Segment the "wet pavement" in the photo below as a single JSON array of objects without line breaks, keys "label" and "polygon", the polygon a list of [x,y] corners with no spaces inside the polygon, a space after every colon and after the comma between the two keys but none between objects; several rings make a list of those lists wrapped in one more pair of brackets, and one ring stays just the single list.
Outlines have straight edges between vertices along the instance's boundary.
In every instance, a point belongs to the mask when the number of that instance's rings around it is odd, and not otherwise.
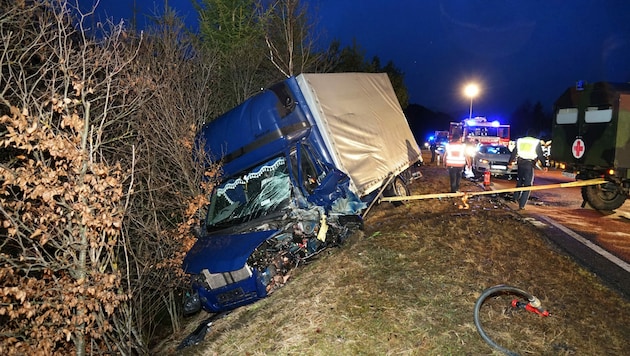
[{"label": "wet pavement", "polygon": [[[602,212],[594,210],[587,205],[583,206],[580,188],[557,188],[548,190],[532,191],[526,210],[518,210],[518,204],[511,202],[505,202],[509,207],[522,215],[545,233],[548,238],[565,252],[611,287],[623,295],[626,299],[630,299],[630,200],[614,212]],[[555,184],[561,182],[569,182],[568,178],[564,177],[557,171],[541,172],[537,170],[534,185]],[[495,190],[515,187],[516,182],[493,178],[491,188]]]},{"label": "wet pavement", "polygon": [[[630,198],[620,209],[605,212],[594,210],[584,203],[581,194],[581,187],[571,188],[557,188],[532,191],[525,210],[519,210],[518,205],[505,199],[506,205],[538,228],[544,231],[549,240],[577,262],[596,275],[606,284],[630,301]],[[550,170],[546,171],[536,170],[534,185],[539,186],[571,182],[573,180],[562,175],[561,170]],[[486,190],[497,190],[513,188],[517,185],[515,180],[501,177],[492,177],[489,186],[484,187],[482,177],[476,181]],[[440,166],[441,162],[432,163],[425,157],[426,164]],[[504,198],[509,197],[510,193],[503,193]]]}]

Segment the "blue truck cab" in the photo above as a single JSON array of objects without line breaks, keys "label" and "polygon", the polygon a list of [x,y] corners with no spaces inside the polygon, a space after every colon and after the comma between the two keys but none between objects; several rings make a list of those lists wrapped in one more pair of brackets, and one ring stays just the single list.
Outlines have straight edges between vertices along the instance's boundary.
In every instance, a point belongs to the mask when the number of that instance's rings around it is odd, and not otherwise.
[{"label": "blue truck cab", "polygon": [[213,190],[201,234],[185,258],[183,268],[191,276],[192,292],[184,310],[191,313],[201,308],[209,312],[220,312],[236,308],[263,298],[285,283],[292,268],[330,246],[339,245],[354,231],[362,226],[362,212],[380,193],[407,194],[397,183],[406,182],[410,168],[421,161],[420,152],[394,94],[386,74],[338,73],[334,74],[304,74],[289,78],[266,89],[204,126],[197,135],[196,142],[212,161],[222,163],[222,180]]}]

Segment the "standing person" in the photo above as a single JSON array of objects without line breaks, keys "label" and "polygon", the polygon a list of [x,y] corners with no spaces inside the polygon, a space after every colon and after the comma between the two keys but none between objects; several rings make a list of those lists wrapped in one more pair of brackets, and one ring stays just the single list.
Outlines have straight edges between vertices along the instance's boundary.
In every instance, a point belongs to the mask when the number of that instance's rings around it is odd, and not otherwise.
[{"label": "standing person", "polygon": [[[540,144],[540,140],[534,137],[532,131],[528,129],[527,136],[517,139],[516,145],[512,153],[508,165],[508,169],[515,161],[517,164],[517,183],[516,187],[528,187],[533,185],[534,177],[534,170],[538,161],[543,162],[545,161],[541,145]],[[513,199],[518,202],[520,211],[521,210],[525,209],[530,194],[529,190],[514,192]]]},{"label": "standing person", "polygon": [[466,164],[464,170],[464,176],[467,178],[474,178],[475,176],[473,169],[473,161],[474,157],[478,150],[479,146],[479,141],[480,140],[476,139],[474,144],[470,142],[466,142],[465,147],[465,152]]},{"label": "standing person", "polygon": [[431,156],[431,163],[434,163],[435,161],[436,156],[437,144],[436,139],[433,139],[431,142],[430,146]]},{"label": "standing person", "polygon": [[446,145],[445,152],[444,161],[449,173],[450,188],[451,194],[459,191],[460,182],[462,174],[463,168],[466,164],[465,150],[465,146],[461,141],[461,137],[459,133],[454,133],[450,142]]}]

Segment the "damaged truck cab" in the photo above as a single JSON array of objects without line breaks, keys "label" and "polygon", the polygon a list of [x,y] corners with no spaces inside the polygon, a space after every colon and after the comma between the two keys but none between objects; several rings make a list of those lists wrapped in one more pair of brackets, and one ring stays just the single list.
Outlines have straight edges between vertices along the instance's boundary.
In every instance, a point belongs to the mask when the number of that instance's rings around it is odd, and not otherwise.
[{"label": "damaged truck cab", "polygon": [[192,292],[185,305],[185,313],[189,314],[201,308],[209,312],[220,312],[251,303],[266,296],[287,281],[292,268],[316,255],[326,247],[340,244],[354,231],[362,226],[361,212],[383,191],[393,194],[407,194],[404,184],[410,168],[421,161],[420,150],[412,135],[386,74],[337,73],[333,74],[304,74],[289,78],[263,91],[204,126],[197,136],[197,143],[211,159],[222,163],[222,181],[213,190],[201,234],[185,258],[183,268],[192,278]]}]

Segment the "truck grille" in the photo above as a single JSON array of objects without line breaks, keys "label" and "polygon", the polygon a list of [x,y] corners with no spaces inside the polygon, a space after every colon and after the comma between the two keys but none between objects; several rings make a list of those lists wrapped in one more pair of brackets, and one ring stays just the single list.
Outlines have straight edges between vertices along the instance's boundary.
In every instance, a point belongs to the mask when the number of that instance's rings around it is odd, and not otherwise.
[{"label": "truck grille", "polygon": [[220,305],[225,306],[229,306],[245,300],[253,300],[257,299],[257,295],[254,291],[247,293],[241,288],[237,288],[217,295],[217,301]]},{"label": "truck grille", "polygon": [[220,273],[211,273],[206,269],[202,269],[202,274],[206,283],[210,289],[215,289],[223,287],[229,284],[235,283],[249,278],[252,276],[252,272],[249,266],[245,265],[244,267],[236,271]]}]

